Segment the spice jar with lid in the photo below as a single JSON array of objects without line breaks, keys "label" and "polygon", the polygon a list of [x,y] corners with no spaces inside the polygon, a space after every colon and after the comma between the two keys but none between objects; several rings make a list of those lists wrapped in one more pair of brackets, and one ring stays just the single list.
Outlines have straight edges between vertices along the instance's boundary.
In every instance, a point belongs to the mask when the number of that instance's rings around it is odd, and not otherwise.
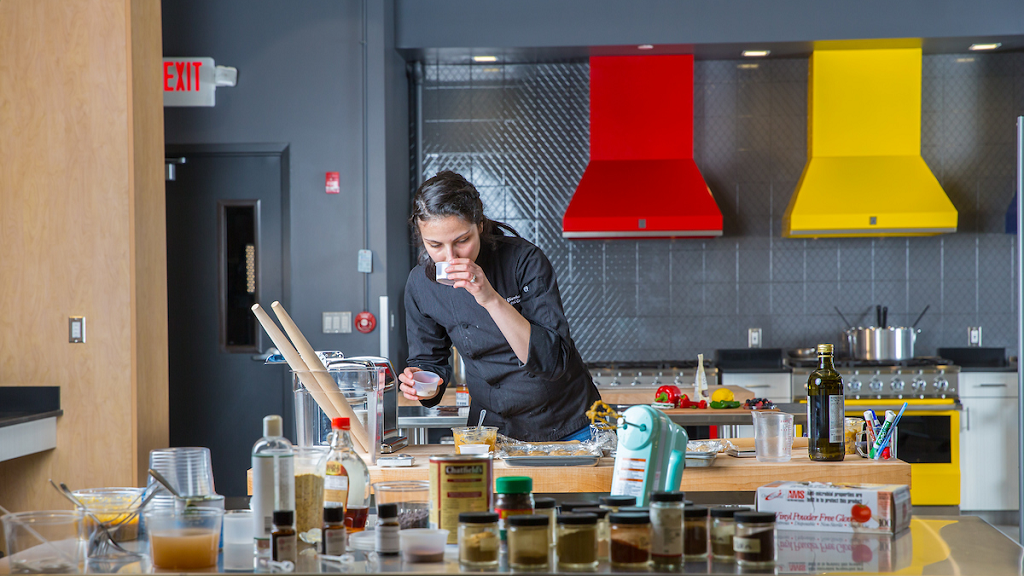
[{"label": "spice jar with lid", "polygon": [[549,553],[550,549],[548,536],[549,524],[548,517],[543,515],[516,515],[508,518],[507,539],[507,556],[509,567],[518,570],[540,570],[547,569],[549,565]]},{"label": "spice jar with lid", "polygon": [[459,557],[460,564],[470,567],[493,567],[498,565],[500,549],[500,538],[498,528],[498,514],[491,512],[463,512],[458,515],[459,526],[458,531]]},{"label": "spice jar with lid", "polygon": [[708,509],[703,506],[691,506],[683,509],[683,525],[684,555],[687,560],[706,560],[708,553]]},{"label": "spice jar with lid", "polygon": [[776,512],[743,512],[734,514],[735,530],[735,536],[733,541],[736,560],[741,566],[756,567],[768,567],[774,565],[776,557],[775,530],[776,524]]},{"label": "spice jar with lid", "polygon": [[558,527],[557,548],[558,568],[565,570],[591,570],[597,567],[598,563],[597,550],[597,527],[598,519],[596,515],[585,513],[560,514],[557,519]]},{"label": "spice jar with lid", "polygon": [[506,519],[518,515],[532,515],[534,511],[534,502],[532,494],[532,478],[524,476],[508,476],[497,478],[495,482],[496,499],[495,504],[495,512],[499,514],[499,527],[502,542],[506,540],[508,524]]},{"label": "spice jar with lid", "polygon": [[609,514],[610,528],[610,559],[613,567],[631,569],[641,569],[646,567],[649,559],[650,537],[650,520],[648,514],[620,512]]},{"label": "spice jar with lid", "polygon": [[684,493],[676,491],[670,492],[654,492],[651,497],[650,513],[651,527],[651,562],[656,567],[664,568],[677,567],[683,565],[683,509]]},{"label": "spice jar with lid", "polygon": [[549,517],[549,540],[550,546],[555,546],[556,542],[556,519],[557,515],[556,506],[556,502],[554,498],[543,497],[534,499],[534,504],[535,514],[541,514]]},{"label": "spice jar with lid", "polygon": [[716,560],[724,560],[729,561],[734,560],[733,541],[735,532],[734,513],[753,511],[746,507],[720,507],[710,509],[711,523],[710,540],[712,556]]},{"label": "spice jar with lid", "polygon": [[636,506],[636,499],[634,496],[612,495],[608,496],[602,496],[599,498],[600,506],[612,512],[619,512],[621,507],[628,506]]},{"label": "spice jar with lid", "polygon": [[604,508],[578,508],[573,512],[582,514],[586,513],[593,514],[597,517],[597,534],[598,556],[598,560],[605,560],[609,559],[610,536],[610,528],[608,516],[611,512]]}]

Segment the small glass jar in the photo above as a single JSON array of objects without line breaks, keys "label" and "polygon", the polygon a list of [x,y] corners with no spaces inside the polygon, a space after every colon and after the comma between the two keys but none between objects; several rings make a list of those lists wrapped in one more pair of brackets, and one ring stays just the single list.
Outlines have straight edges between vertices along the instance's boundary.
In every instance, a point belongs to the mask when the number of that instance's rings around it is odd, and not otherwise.
[{"label": "small glass jar", "polygon": [[600,507],[608,510],[611,512],[619,512],[621,507],[628,506],[636,506],[636,498],[633,496],[610,495],[599,497]]},{"label": "small glass jar", "polygon": [[458,536],[459,556],[460,564],[469,567],[494,567],[498,565],[500,552],[500,536],[498,526],[498,514],[490,512],[464,512],[459,514]]},{"label": "small glass jar", "polygon": [[647,567],[649,556],[651,526],[648,514],[618,512],[609,515],[610,527],[610,558],[612,566],[616,568],[633,569],[642,569]]},{"label": "small glass jar", "polygon": [[534,498],[534,504],[535,514],[541,514],[549,517],[549,546],[555,546],[556,542],[556,519],[557,515],[556,506],[556,502],[554,498]]},{"label": "small glass jar", "polygon": [[510,568],[518,570],[543,570],[549,567],[549,520],[547,516],[541,515],[519,515],[508,518],[507,536],[508,562]]},{"label": "small glass jar", "polygon": [[734,514],[735,529],[734,550],[737,563],[742,566],[753,567],[769,567],[774,565],[776,558],[776,512],[743,512]]},{"label": "small glass jar", "polygon": [[597,518],[598,560],[608,560],[609,556],[610,538],[610,527],[608,517],[610,511],[604,508],[579,508],[574,511],[576,513],[585,513],[594,514]]},{"label": "small glass jar", "polygon": [[495,491],[496,495],[494,509],[499,515],[499,525],[501,540],[505,542],[508,528],[507,519],[517,515],[532,515],[534,511],[534,502],[532,494],[532,478],[523,476],[498,477],[495,481]]},{"label": "small glass jar", "polygon": [[683,508],[683,527],[684,553],[686,560],[706,561],[708,554],[708,509],[702,505]]},{"label": "small glass jar", "polygon": [[586,513],[571,513],[558,515],[558,532],[556,553],[558,558],[557,565],[560,570],[592,570],[598,566],[597,528],[598,520],[597,515]]},{"label": "small glass jar", "polygon": [[751,508],[743,507],[721,507],[710,509],[711,523],[711,531],[710,542],[713,559],[717,560],[730,561],[734,560],[733,542],[735,531],[734,514],[742,512],[751,512]]},{"label": "small glass jar", "polygon": [[654,492],[651,497],[650,515],[651,525],[651,561],[653,566],[657,568],[672,568],[682,566],[684,549],[683,542],[683,509],[684,493],[676,491],[670,492]]}]

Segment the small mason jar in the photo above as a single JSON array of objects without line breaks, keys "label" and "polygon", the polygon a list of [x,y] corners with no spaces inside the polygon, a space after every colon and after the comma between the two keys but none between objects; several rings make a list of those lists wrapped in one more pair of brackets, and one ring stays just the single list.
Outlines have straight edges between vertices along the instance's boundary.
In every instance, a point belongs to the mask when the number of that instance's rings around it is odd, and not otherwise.
[{"label": "small mason jar", "polygon": [[498,514],[491,512],[464,512],[459,514],[458,536],[459,556],[460,564],[469,567],[493,567],[498,565],[500,550],[500,538],[498,524]]},{"label": "small mason jar", "polygon": [[734,550],[737,563],[741,566],[754,567],[769,567],[774,565],[776,558],[776,512],[743,512],[734,514],[735,527]]},{"label": "small mason jar", "polygon": [[628,506],[636,506],[636,498],[633,496],[610,495],[599,497],[600,507],[608,510],[611,512],[619,512],[621,507]]},{"label": "small mason jar", "polygon": [[608,560],[609,556],[610,536],[610,529],[608,517],[610,511],[604,508],[577,508],[574,513],[585,513],[594,514],[597,518],[597,530],[598,560]]},{"label": "small mason jar", "polygon": [[549,518],[549,545],[553,547],[556,543],[556,529],[557,531],[556,520],[557,515],[555,498],[543,497],[541,498],[534,498],[534,504],[535,514],[544,515]]},{"label": "small mason jar", "polygon": [[708,509],[702,505],[683,508],[683,529],[684,553],[686,560],[706,561],[708,554]]},{"label": "small mason jar", "polygon": [[597,527],[598,519],[596,515],[587,513],[571,513],[558,515],[558,532],[556,553],[558,558],[557,566],[561,570],[592,570],[598,566],[597,547]]},{"label": "small mason jar", "polygon": [[657,568],[671,568],[681,566],[683,562],[684,547],[683,542],[683,509],[684,493],[676,491],[670,492],[654,492],[651,497],[650,515],[651,525],[651,561],[653,566]]},{"label": "small mason jar", "polygon": [[714,560],[730,561],[734,560],[733,542],[735,531],[734,514],[744,512],[750,512],[752,508],[744,507],[720,507],[710,509],[711,523],[711,551]]},{"label": "small mason jar", "polygon": [[519,515],[507,518],[507,555],[509,567],[518,570],[543,570],[549,567],[549,518],[544,515]]},{"label": "small mason jar", "polygon": [[627,569],[643,569],[647,567],[649,556],[651,527],[649,515],[640,513],[628,513],[621,512],[609,514],[610,528],[610,559],[613,567]]}]

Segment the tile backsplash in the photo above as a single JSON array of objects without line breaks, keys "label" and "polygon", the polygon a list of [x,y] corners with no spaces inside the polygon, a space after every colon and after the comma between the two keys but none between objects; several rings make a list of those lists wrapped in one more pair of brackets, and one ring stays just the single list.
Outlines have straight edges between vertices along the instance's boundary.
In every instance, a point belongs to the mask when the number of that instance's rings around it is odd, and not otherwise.
[{"label": "tile backsplash", "polygon": [[875,304],[888,305],[890,325],[909,325],[929,306],[919,325],[916,355],[931,355],[941,346],[967,346],[968,326],[983,326],[983,345],[1005,347],[1012,356],[1017,346],[1015,236],[1004,233],[1004,218],[1014,193],[1016,116],[1024,115],[1024,54],[925,55],[922,84],[922,155],[959,212],[958,233],[923,238],[781,239],[781,218],[806,162],[807,59],[748,61],[696,61],[694,71],[694,156],[724,216],[724,236],[713,240],[571,241],[561,238],[561,218],[589,159],[589,65],[585,62],[493,65],[426,65],[423,95],[424,176],[449,168],[461,172],[479,188],[489,217],[507,222],[543,249],[555,268],[573,336],[586,361],[689,359],[717,348],[746,347],[747,328],[762,328],[764,347],[796,348],[837,341],[844,326],[836,307],[854,324],[872,325]]}]

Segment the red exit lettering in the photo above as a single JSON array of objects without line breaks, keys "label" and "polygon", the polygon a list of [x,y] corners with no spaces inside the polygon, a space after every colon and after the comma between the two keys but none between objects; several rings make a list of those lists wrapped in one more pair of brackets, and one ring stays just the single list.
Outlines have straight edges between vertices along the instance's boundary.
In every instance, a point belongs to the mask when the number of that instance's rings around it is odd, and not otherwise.
[{"label": "red exit lettering", "polygon": [[199,75],[202,62],[192,62],[188,61],[176,62],[164,62],[164,89],[166,92],[185,91],[200,91],[200,86]]}]

